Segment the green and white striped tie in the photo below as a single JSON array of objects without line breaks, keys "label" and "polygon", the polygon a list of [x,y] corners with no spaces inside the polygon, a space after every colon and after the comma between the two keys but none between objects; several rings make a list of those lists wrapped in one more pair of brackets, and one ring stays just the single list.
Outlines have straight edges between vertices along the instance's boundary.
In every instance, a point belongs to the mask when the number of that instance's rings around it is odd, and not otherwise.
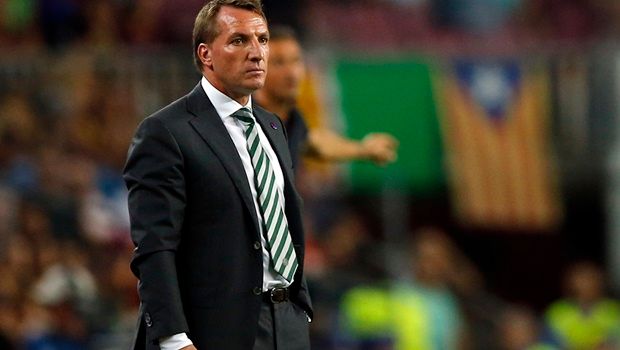
[{"label": "green and white striped tie", "polygon": [[298,266],[297,258],[289,231],[287,219],[285,215],[276,183],[275,173],[268,157],[260,142],[255,120],[250,110],[246,108],[242,108],[233,114],[244,126],[248,149],[254,169],[254,179],[259,201],[259,205],[263,220],[263,226],[266,237],[268,248],[275,271],[284,277],[287,281],[291,282]]}]

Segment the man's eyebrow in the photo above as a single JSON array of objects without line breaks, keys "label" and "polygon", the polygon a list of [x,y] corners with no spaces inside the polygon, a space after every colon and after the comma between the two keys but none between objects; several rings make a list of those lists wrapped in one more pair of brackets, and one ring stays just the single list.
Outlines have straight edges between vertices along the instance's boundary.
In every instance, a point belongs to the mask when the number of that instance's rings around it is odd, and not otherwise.
[{"label": "man's eyebrow", "polygon": [[229,37],[247,37],[248,35],[247,33],[239,32],[234,32],[230,34]]},{"label": "man's eyebrow", "polygon": [[236,30],[228,34],[228,37],[241,36],[245,37],[254,35],[255,34],[258,36],[270,36],[270,33],[268,29],[255,31],[251,30],[241,30],[236,29]]}]

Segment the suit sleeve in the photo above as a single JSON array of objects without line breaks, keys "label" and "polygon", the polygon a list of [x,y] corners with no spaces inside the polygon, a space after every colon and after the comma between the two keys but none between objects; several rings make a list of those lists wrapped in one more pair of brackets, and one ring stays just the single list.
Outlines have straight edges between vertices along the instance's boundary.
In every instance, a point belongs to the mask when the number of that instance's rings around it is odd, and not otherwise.
[{"label": "suit sleeve", "polygon": [[175,139],[163,122],[155,118],[147,118],[140,124],[130,147],[127,161],[124,172],[124,179],[129,192],[128,199],[131,227],[131,236],[135,246],[131,267],[133,272],[139,279],[138,289],[142,305],[141,321],[145,326],[147,342],[156,342],[161,338],[188,331],[187,322],[184,315],[179,288],[175,258],[181,237],[185,205],[185,181],[183,173],[183,156]]}]

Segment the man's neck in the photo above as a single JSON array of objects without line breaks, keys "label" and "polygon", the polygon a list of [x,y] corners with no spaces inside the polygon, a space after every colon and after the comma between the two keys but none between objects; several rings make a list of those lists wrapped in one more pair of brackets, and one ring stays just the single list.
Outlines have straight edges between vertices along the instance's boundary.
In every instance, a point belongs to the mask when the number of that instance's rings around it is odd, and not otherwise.
[{"label": "man's neck", "polygon": [[237,93],[228,90],[223,87],[222,84],[218,83],[216,79],[212,78],[213,77],[209,78],[209,76],[203,72],[203,76],[207,81],[210,85],[223,94],[227,96],[231,99],[237,102],[243,106],[247,104],[250,98],[251,92],[243,93]]},{"label": "man's neck", "polygon": [[259,105],[265,109],[276,114],[284,121],[288,119],[290,112],[294,109],[295,105],[294,101],[289,101],[277,99],[271,97],[261,92],[258,92],[253,95]]}]

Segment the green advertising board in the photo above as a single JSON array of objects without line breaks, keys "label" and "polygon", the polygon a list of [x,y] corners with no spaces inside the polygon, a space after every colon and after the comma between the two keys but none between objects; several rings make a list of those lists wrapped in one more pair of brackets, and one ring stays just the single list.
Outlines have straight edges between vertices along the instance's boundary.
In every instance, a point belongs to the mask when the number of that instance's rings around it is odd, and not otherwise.
[{"label": "green advertising board", "polygon": [[358,140],[370,132],[387,132],[395,136],[400,143],[397,162],[385,167],[379,167],[367,162],[353,162],[350,167],[350,181],[353,191],[372,194],[380,192],[384,188],[406,191],[411,194],[431,194],[445,186],[442,145],[431,81],[431,70],[428,63],[421,59],[340,58],[334,66],[339,90],[341,111],[345,122],[347,135]]}]

